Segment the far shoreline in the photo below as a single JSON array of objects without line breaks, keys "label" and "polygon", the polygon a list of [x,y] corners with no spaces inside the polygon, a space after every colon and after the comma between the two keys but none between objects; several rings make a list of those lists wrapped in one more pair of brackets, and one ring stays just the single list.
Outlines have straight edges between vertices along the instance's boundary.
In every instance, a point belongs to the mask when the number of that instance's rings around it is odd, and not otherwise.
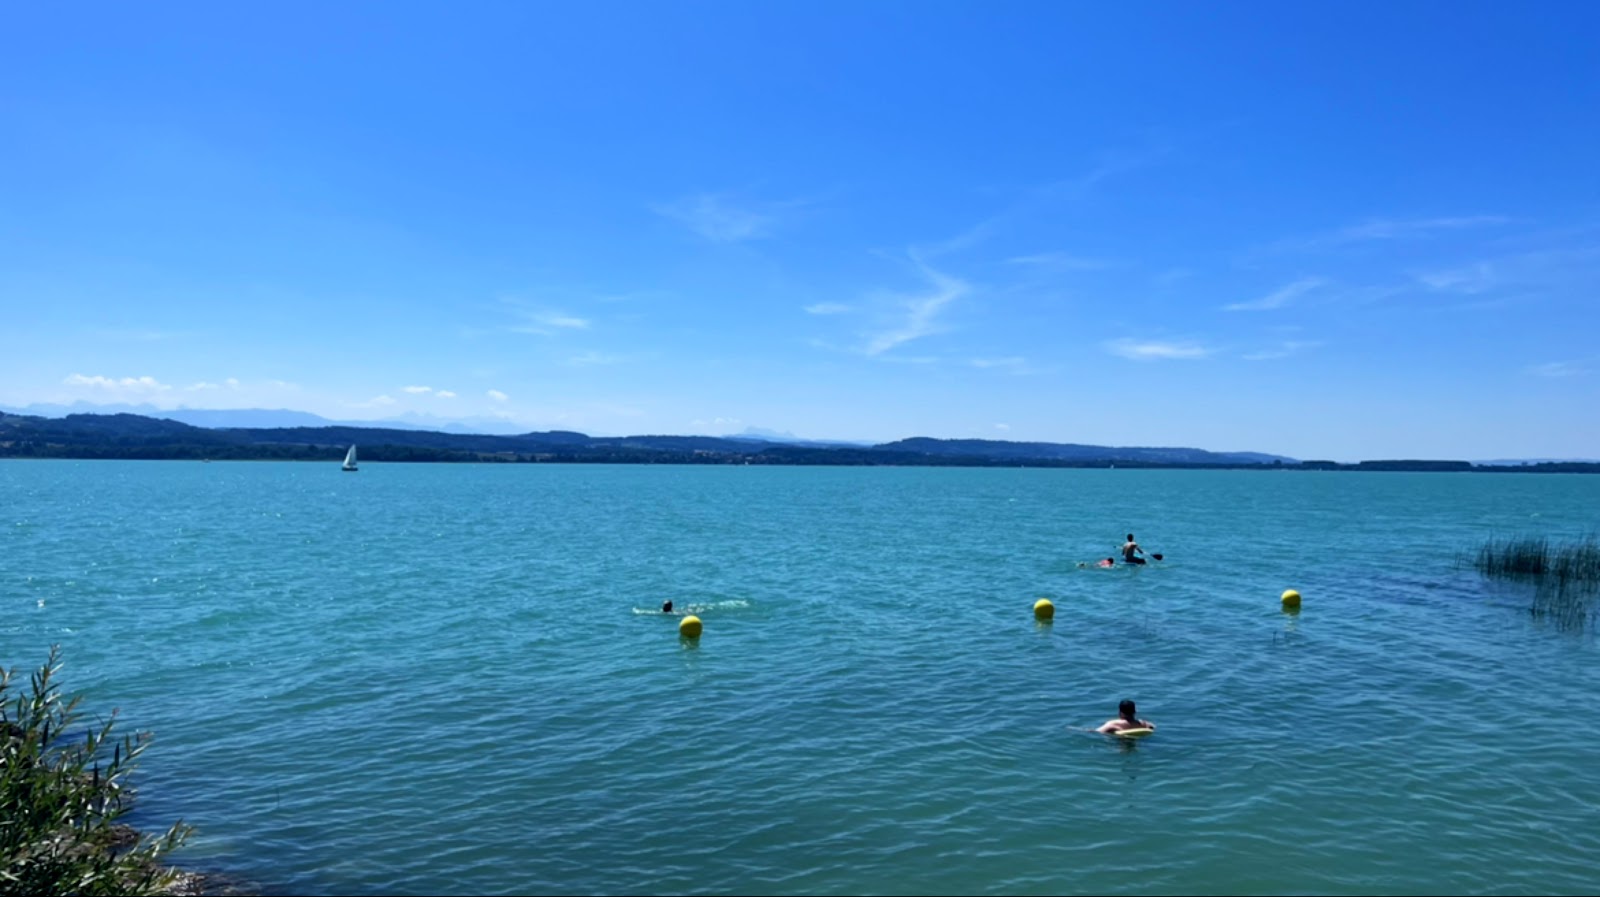
[{"label": "far shoreline", "polygon": [[[573,455],[442,452],[436,456],[416,457],[414,450],[400,446],[391,458],[385,450],[397,447],[376,445],[363,448],[362,465],[408,464],[563,465],[708,467],[719,466],[894,468],[943,468],[947,469],[1006,468],[1107,470],[1156,470],[1284,472],[1309,472],[1579,474],[1600,474],[1600,462],[1546,462],[1512,465],[1475,464],[1468,461],[1376,460],[1347,463],[1320,461],[1286,464],[1172,463],[1126,460],[999,459],[979,457],[925,456],[854,460],[780,458],[758,454],[742,455],[660,453],[594,456]],[[72,451],[13,453],[0,444],[0,461],[158,461],[191,463],[258,462],[286,462],[338,465],[343,459],[343,448],[334,453],[334,447],[304,446],[304,451],[283,455],[240,454],[201,458],[181,452],[145,451]]]}]

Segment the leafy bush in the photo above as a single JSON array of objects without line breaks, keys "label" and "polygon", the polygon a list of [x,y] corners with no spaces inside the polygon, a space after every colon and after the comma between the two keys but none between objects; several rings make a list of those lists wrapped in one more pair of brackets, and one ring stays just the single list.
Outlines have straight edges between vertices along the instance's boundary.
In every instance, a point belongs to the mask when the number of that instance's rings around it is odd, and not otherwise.
[{"label": "leafy bush", "polygon": [[148,744],[148,732],[114,738],[115,711],[104,723],[79,729],[79,696],[65,698],[55,680],[61,666],[59,647],[52,647],[47,663],[31,676],[31,690],[11,699],[13,671],[0,668],[0,895],[133,895],[169,893],[180,874],[161,865],[160,859],[183,842],[191,830],[179,822],[158,838],[143,837],[116,821],[129,809],[133,795],[127,780]]}]

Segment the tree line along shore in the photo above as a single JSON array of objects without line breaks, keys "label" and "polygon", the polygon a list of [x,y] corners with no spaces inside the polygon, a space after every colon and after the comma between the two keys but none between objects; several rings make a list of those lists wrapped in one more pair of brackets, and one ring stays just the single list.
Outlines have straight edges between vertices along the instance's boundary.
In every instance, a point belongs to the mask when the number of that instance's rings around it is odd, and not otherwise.
[{"label": "tree line along shore", "polygon": [[781,443],[726,437],[651,435],[600,438],[562,430],[508,436],[346,426],[212,429],[132,414],[86,414],[47,418],[0,413],[0,458],[40,458],[223,461],[339,461],[351,444],[359,445],[363,462],[442,463],[550,463],[1108,468],[1549,473],[1600,473],[1600,462],[1576,461],[1480,465],[1464,460],[1387,459],[1349,463],[1297,459],[1251,452],[1218,452],[1189,448],[1135,447],[916,437],[878,445]]}]

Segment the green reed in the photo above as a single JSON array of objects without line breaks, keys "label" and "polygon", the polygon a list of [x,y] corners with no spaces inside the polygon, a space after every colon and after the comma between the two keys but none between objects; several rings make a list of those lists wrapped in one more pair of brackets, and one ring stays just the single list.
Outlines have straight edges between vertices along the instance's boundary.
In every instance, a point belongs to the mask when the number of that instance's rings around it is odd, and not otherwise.
[{"label": "green reed", "polygon": [[1480,548],[1473,565],[1486,576],[1501,578],[1544,578],[1577,582],[1600,583],[1600,542],[1592,537],[1577,542],[1553,544],[1546,538],[1520,538],[1489,541]]},{"label": "green reed", "polygon": [[1600,619],[1600,541],[1593,537],[1566,543],[1551,543],[1548,539],[1524,537],[1489,541],[1481,547],[1473,560],[1474,566],[1487,577],[1526,581],[1536,585],[1530,613],[1534,618],[1551,622],[1563,630],[1583,629]]}]

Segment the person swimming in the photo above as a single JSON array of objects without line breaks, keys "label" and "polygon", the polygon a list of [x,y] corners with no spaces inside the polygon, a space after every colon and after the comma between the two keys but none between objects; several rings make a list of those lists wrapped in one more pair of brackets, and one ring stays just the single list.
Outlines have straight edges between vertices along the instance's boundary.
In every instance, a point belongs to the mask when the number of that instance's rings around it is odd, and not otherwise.
[{"label": "person swimming", "polygon": [[661,613],[666,614],[670,614],[674,613],[672,600],[669,599],[663,602],[661,609]]},{"label": "person swimming", "polygon": [[1135,701],[1128,699],[1123,699],[1118,706],[1119,716],[1101,725],[1095,731],[1104,734],[1116,734],[1125,730],[1138,729],[1144,729],[1155,730],[1155,725],[1149,721],[1137,718]]}]

